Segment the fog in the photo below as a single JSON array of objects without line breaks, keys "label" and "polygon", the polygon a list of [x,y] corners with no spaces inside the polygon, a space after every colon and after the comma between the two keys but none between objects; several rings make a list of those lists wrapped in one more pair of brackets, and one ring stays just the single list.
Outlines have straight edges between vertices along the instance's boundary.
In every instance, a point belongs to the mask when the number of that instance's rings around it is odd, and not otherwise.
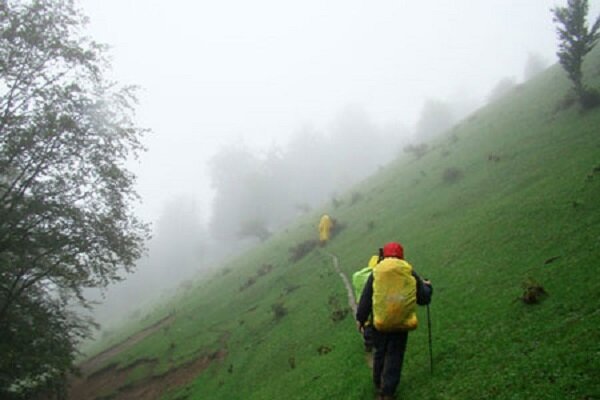
[{"label": "fog", "polygon": [[[486,102],[556,62],[556,37],[550,7],[566,3],[543,0],[441,0],[434,2],[391,0],[370,1],[346,0],[287,2],[273,0],[173,1],[82,0],[79,5],[90,18],[87,34],[110,46],[111,78],[121,83],[140,85],[138,123],[152,131],[145,140],[148,151],[130,167],[138,176],[137,189],[142,201],[134,211],[153,224],[153,239],[149,244],[149,256],[140,261],[138,274],[108,293],[107,308],[100,315],[128,296],[141,304],[142,294],[159,293],[163,287],[176,287],[181,280],[210,269],[223,255],[218,249],[223,241],[240,242],[239,250],[260,242],[304,212],[318,206],[401,154],[404,146],[429,140]],[[600,13],[600,0],[590,2],[590,16]]]}]

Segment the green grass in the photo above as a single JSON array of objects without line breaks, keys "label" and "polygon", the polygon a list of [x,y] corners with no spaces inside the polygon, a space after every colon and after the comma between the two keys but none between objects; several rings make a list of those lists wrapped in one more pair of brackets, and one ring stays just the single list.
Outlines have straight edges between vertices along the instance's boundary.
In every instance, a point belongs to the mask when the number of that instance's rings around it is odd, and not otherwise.
[{"label": "green grass", "polygon": [[[557,111],[556,106],[566,94],[570,85],[557,65],[495,103],[481,109],[431,145],[431,149],[421,160],[404,156],[350,191],[339,208],[324,207],[259,247],[234,260],[163,308],[176,310],[175,322],[117,357],[122,368],[141,358],[156,358],[160,362],[151,370],[136,369],[133,381],[162,372],[221,347],[226,333],[227,358],[213,363],[188,386],[167,393],[164,398],[257,399],[372,399],[371,378],[351,314],[339,323],[330,319],[335,307],[346,307],[346,294],[338,275],[333,272],[330,258],[315,250],[295,264],[288,261],[290,246],[315,237],[319,213],[325,210],[348,226],[326,248],[339,257],[341,268],[349,275],[366,265],[371,254],[388,240],[403,242],[406,257],[420,274],[433,280],[435,291],[431,309],[435,373],[430,376],[425,312],[420,310],[421,327],[411,334],[399,392],[402,398],[433,399],[600,399],[600,282],[595,275],[600,261],[600,171],[600,125],[600,108],[583,114],[574,107]],[[549,295],[540,305],[526,305],[518,300],[523,282],[530,277],[541,283]],[[585,67],[589,85],[600,87],[600,52],[594,52]],[[265,264],[273,264],[273,270],[242,291],[240,287]],[[464,177],[453,184],[443,181],[446,168],[459,168]],[[272,306],[281,303],[288,313],[276,320]],[[361,193],[363,197],[350,207],[351,193]],[[321,346],[331,349],[327,354],[318,354]],[[499,161],[488,160],[490,154],[500,157]]]}]

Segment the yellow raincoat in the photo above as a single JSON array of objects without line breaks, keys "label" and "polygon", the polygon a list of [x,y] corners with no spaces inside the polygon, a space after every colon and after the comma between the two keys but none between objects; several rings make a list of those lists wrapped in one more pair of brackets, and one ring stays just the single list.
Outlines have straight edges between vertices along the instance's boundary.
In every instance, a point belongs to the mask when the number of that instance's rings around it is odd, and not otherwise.
[{"label": "yellow raincoat", "polygon": [[324,243],[328,241],[330,237],[331,229],[333,225],[333,222],[331,218],[326,214],[325,214],[321,217],[318,229],[319,231],[319,238],[321,243]]}]

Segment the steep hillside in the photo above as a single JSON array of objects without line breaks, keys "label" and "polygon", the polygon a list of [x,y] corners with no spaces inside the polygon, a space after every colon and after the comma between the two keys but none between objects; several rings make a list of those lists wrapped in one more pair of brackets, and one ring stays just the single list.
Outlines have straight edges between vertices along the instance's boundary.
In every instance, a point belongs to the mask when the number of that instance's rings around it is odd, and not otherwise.
[{"label": "steep hillside", "polygon": [[[582,113],[575,106],[561,107],[570,84],[557,65],[491,105],[481,109],[429,146],[430,150],[420,158],[404,155],[358,186],[337,204],[323,208],[346,226],[324,250],[338,257],[341,269],[349,275],[365,265],[377,248],[391,239],[403,242],[406,257],[420,274],[432,279],[435,289],[431,313],[435,372],[430,375],[425,311],[420,309],[421,327],[410,336],[400,390],[401,398],[438,399],[600,399],[600,282],[594,275],[600,260],[600,109]],[[170,315],[168,321],[111,358],[95,365],[84,385],[89,396],[109,398],[224,399],[369,399],[374,396],[369,371],[340,276],[334,271],[331,258],[317,248],[296,262],[290,261],[291,248],[316,237],[317,212],[246,255],[232,261],[213,276],[182,289],[175,300],[123,331],[124,336]],[[548,294],[539,304],[529,305],[521,301],[525,281],[535,280]],[[589,83],[600,88],[600,51],[594,52],[585,65]]]}]

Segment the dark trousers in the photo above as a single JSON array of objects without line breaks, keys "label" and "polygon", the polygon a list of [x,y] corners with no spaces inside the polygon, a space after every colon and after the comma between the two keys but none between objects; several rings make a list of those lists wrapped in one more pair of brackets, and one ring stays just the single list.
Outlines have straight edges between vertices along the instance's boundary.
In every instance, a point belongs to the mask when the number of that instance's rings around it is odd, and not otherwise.
[{"label": "dark trousers", "polygon": [[393,395],[399,385],[404,355],[407,343],[408,336],[408,332],[398,332],[388,333],[380,332],[374,329],[373,332],[374,351],[373,362],[373,378],[375,386],[379,388],[382,395]]},{"label": "dark trousers", "polygon": [[374,328],[370,325],[365,325],[363,331],[363,338],[365,349],[365,351],[370,352],[372,351],[373,347],[373,334]]}]

